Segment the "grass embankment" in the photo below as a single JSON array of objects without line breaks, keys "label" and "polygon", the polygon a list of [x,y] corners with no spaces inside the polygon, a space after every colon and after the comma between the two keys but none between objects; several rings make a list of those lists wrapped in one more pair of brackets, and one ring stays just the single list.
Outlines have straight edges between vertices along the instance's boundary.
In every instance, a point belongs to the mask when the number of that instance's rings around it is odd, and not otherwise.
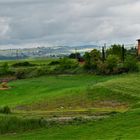
[{"label": "grass embankment", "polygon": [[[97,112],[109,112],[114,111],[121,112],[126,111],[131,103],[135,102],[135,98],[120,92],[115,90],[113,83],[112,85],[112,89],[110,83],[112,83],[119,78],[115,76],[100,76],[84,75],[74,76],[62,75],[60,76],[48,76],[37,78],[22,80],[16,81],[10,83],[11,89],[6,91],[1,91],[0,102],[1,107],[5,105],[12,107],[16,113],[24,113],[22,114],[32,115],[36,114],[38,116],[45,115],[57,116],[72,115],[76,115],[87,114],[91,115]],[[121,81],[126,82],[125,80],[126,76],[124,75]],[[29,110],[31,112],[25,112]]]},{"label": "grass embankment", "polygon": [[[59,102],[57,99],[61,100],[62,104],[64,103],[64,104],[68,102],[70,99],[72,102],[75,97],[75,101],[76,103],[77,99],[82,98],[85,93],[83,92],[88,89],[88,87],[92,86],[98,83],[98,82],[102,82],[114,77],[105,77],[88,75],[70,76],[64,75],[62,76],[48,76],[37,78],[22,80],[20,80],[13,82],[10,83],[11,89],[6,91],[0,91],[1,93],[0,100],[0,104],[1,106],[6,105],[14,106],[18,105],[29,104],[31,105],[35,103],[39,103],[44,101],[49,102]],[[71,99],[72,97],[72,101]]]},{"label": "grass embankment", "polygon": [[49,128],[37,130],[29,132],[16,134],[11,134],[4,136],[0,136],[0,139],[5,140],[43,140],[47,139],[52,140],[86,140],[84,139],[93,140],[139,140],[140,138],[140,132],[139,134],[140,126],[140,119],[139,114],[140,116],[140,111],[139,109],[129,112],[125,112],[127,113],[117,115],[113,117],[108,118],[94,121],[78,124],[66,125],[61,125],[53,126]]},{"label": "grass embankment", "polygon": [[[30,79],[17,81],[10,83],[13,88],[7,91],[1,91],[0,101],[0,105],[8,105],[13,108],[20,110],[33,110],[35,114],[39,111],[41,112],[54,110],[53,111],[63,112],[76,111],[80,110],[98,112],[105,112],[109,110],[108,112],[112,111],[123,112],[127,110],[127,112],[118,114],[112,117],[102,119],[90,122],[83,123],[76,125],[77,124],[69,125],[60,125],[33,131],[28,133],[4,136],[0,136],[1,139],[19,139],[23,140],[28,139],[38,139],[36,140],[45,139],[95,139],[140,139],[139,131],[140,129],[140,120],[139,116],[140,112],[140,87],[139,89],[140,81],[140,74],[139,73],[135,74],[132,74],[116,76],[106,77],[86,75],[76,76],[53,76]],[[65,116],[65,113],[61,114]]]}]

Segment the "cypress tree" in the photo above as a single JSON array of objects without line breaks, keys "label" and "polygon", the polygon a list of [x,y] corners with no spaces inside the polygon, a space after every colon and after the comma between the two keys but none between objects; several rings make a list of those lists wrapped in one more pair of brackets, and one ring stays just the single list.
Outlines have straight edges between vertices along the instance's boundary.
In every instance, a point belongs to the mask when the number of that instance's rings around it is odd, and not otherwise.
[{"label": "cypress tree", "polygon": [[123,63],[125,59],[125,49],[123,44],[122,46],[122,59]]},{"label": "cypress tree", "polygon": [[102,60],[104,63],[105,59],[105,47],[103,45],[102,50]]}]

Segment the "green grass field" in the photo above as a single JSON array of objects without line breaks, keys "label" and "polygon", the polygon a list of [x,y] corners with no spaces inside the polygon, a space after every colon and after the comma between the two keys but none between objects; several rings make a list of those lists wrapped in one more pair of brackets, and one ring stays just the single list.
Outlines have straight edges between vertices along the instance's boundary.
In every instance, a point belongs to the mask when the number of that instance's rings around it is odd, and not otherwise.
[{"label": "green grass field", "polygon": [[2,65],[4,63],[8,63],[10,65],[21,62],[25,62],[26,61],[31,63],[40,65],[49,64],[51,62],[53,61],[51,60],[56,60],[58,59],[54,59],[50,58],[52,59],[47,58],[49,59],[45,58],[39,58],[33,59],[29,58],[31,59],[17,60],[8,60],[10,61],[6,60],[0,61],[0,65]]},{"label": "green grass field", "polygon": [[51,110],[56,115],[80,115],[86,111],[90,111],[95,113],[102,112],[111,112],[113,111],[120,112],[115,115],[102,119],[94,121],[79,124],[67,125],[63,125],[53,126],[49,128],[44,128],[37,130],[33,130],[29,132],[20,133],[3,135],[0,136],[0,139],[5,140],[37,140],[48,139],[57,140],[55,139],[64,140],[69,140],[73,139],[78,140],[90,139],[92,140],[97,139],[115,140],[126,139],[130,140],[134,139],[140,139],[140,133],[139,135],[140,125],[139,127],[140,121],[140,79],[140,73],[134,74],[127,74],[116,76],[105,76],[83,75],[75,75],[46,76],[37,78],[21,80],[16,81],[9,83],[12,88],[6,91],[0,91],[0,106],[8,105],[13,109],[14,115],[22,115],[24,112],[26,116],[30,115],[29,112],[33,112],[32,116],[34,117],[38,115],[41,116],[47,116]]},{"label": "green grass field", "polygon": [[94,121],[79,125],[71,125],[57,126],[46,129],[41,129],[29,132],[9,135],[1,136],[0,138],[4,140],[48,140],[46,139],[53,140],[86,140],[84,139],[93,140],[139,140],[140,138],[140,132],[139,134],[140,126],[140,119],[139,114],[140,116],[140,111],[139,109],[137,110],[133,110],[133,111],[122,114],[117,115],[117,116],[104,119],[96,121]]}]

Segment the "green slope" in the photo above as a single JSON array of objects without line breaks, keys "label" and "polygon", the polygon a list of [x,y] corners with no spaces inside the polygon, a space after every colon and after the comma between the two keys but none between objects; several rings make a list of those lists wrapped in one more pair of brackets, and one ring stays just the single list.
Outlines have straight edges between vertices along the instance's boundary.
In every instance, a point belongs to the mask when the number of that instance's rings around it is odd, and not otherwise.
[{"label": "green slope", "polygon": [[[126,107],[128,110],[124,113],[117,114],[108,118],[106,118],[90,122],[78,124],[68,125],[53,126],[47,129],[47,128],[42,129],[24,133],[14,134],[4,136],[0,135],[0,139],[5,140],[18,140],[16,139],[25,140],[40,140],[44,139],[61,140],[69,140],[73,139],[78,140],[83,140],[87,139],[96,140],[102,139],[109,140],[128,140],[135,140],[140,139],[140,133],[139,135],[140,125],[140,77],[140,73],[135,74],[128,74],[124,75],[107,77],[93,76],[88,75],[74,76],[61,76],[55,77],[53,76],[37,78],[36,79],[24,80],[13,82],[12,81],[11,85],[16,87],[8,91],[2,91],[0,98],[0,104],[3,105],[7,104],[12,106],[25,104],[35,110],[57,110],[57,108],[63,105],[66,110],[70,109],[67,107],[71,106],[73,110],[74,109],[95,108],[117,108],[121,109]],[[47,103],[47,108],[46,105],[46,101]]]},{"label": "green slope", "polygon": [[11,106],[22,104],[26,104],[36,102],[39,100],[48,100],[52,99],[53,100],[59,97],[71,95],[69,94],[77,94],[78,92],[83,90],[90,86],[95,84],[99,82],[106,81],[111,78],[114,78],[112,77],[106,77],[87,75],[71,76],[67,76],[63,75],[65,76],[48,76],[37,78],[22,80],[20,80],[10,83],[11,89],[6,91],[0,91],[0,105],[13,105]]},{"label": "green slope", "polygon": [[139,140],[140,138],[140,132],[139,134],[140,128],[140,110],[136,110],[122,114],[116,115],[115,117],[111,117],[109,118],[91,122],[83,124],[82,123],[79,125],[70,125],[58,126],[46,129],[42,129],[30,132],[23,133],[11,135],[10,134],[5,136],[0,136],[0,139],[5,140],[48,140],[46,139],[53,140],[87,140],[85,139],[92,140]]}]

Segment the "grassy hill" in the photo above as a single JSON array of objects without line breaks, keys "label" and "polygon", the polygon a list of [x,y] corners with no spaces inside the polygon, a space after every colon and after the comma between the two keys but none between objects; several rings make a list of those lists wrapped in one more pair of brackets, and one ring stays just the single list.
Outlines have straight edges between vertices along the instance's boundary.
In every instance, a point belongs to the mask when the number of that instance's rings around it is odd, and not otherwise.
[{"label": "grassy hill", "polygon": [[27,139],[31,140],[35,139],[39,140],[44,139],[80,139],[78,140],[87,139],[112,139],[110,140],[119,139],[140,139],[139,131],[140,129],[140,125],[139,127],[140,120],[139,116],[140,112],[140,87],[139,89],[140,81],[140,72],[135,74],[126,74],[118,76],[103,76],[81,75],[71,76],[73,75],[48,76],[37,78],[15,81],[10,83],[11,89],[6,91],[0,91],[0,105],[2,106],[7,105],[13,108],[15,115],[20,115],[24,112],[28,116],[31,111],[33,117],[42,113],[42,116],[47,116],[50,111],[53,111],[55,115],[81,115],[88,111],[87,115],[90,112],[96,113],[100,112],[121,112],[117,114],[106,118],[101,119],[94,121],[86,122],[82,122],[77,125],[75,124],[53,126],[49,128],[45,128],[28,132],[16,134],[10,134],[6,136],[1,135],[0,139],[10,140],[19,139],[23,140]]}]

